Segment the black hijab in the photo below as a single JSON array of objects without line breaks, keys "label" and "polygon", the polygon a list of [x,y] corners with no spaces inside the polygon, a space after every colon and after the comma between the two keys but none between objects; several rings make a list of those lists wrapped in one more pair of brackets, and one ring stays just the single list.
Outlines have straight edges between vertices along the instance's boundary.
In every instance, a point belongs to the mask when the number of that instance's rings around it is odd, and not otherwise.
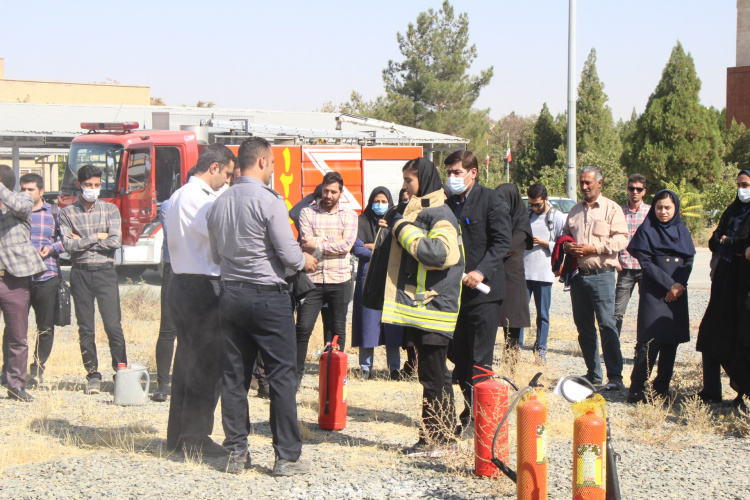
[{"label": "black hijab", "polygon": [[[750,212],[750,202],[746,203],[742,203],[737,196],[731,205],[728,207],[726,212],[729,212],[733,218],[732,219],[726,233],[727,236],[734,236],[742,223]],[[737,175],[744,174],[750,177],[750,170],[743,170]]]},{"label": "black hijab", "polygon": [[443,188],[443,184],[438,171],[433,162],[425,158],[419,157],[416,164],[418,175],[419,189],[417,195],[419,197],[423,197]]},{"label": "black hijab", "polygon": [[671,194],[675,205],[675,213],[672,219],[664,223],[659,220],[656,214],[656,201],[651,206],[646,218],[637,230],[627,248],[628,252],[641,251],[655,255],[669,255],[676,253],[686,257],[694,256],[696,252],[691,235],[680,215],[680,202],[678,196],[670,190],[660,190],[654,197],[654,201],[659,199],[660,194],[666,192]]},{"label": "black hijab", "polygon": [[[529,217],[517,186],[515,184],[505,183],[498,186],[496,189],[507,203],[509,206],[512,223],[512,228],[513,232],[522,231],[527,234],[527,241],[530,239],[533,243],[533,235],[531,230]],[[532,248],[527,244],[528,249]]]},{"label": "black hijab", "polygon": [[378,229],[378,220],[383,216],[379,216],[373,211],[372,207],[375,197],[381,193],[385,195],[388,201],[389,209],[394,206],[390,192],[386,187],[380,186],[374,189],[371,193],[366,207],[358,219],[358,231],[357,238],[364,243],[375,243],[375,239]]}]

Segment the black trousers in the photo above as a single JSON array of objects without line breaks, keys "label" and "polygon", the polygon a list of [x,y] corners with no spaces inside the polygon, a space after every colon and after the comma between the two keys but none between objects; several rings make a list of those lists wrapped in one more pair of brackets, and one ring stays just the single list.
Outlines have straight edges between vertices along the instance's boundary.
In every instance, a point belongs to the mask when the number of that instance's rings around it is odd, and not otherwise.
[{"label": "black trousers", "polygon": [[210,280],[207,276],[175,274],[169,287],[168,301],[177,330],[177,346],[174,363],[167,432],[167,447],[172,450],[179,449],[183,443],[188,447],[200,446],[204,444],[213,430],[215,410],[221,390],[221,359],[222,345],[219,321],[218,297],[214,286],[218,287],[218,280]]},{"label": "black trousers", "polygon": [[163,273],[161,289],[161,312],[159,333],[156,346],[157,383],[159,387],[165,387],[169,385],[169,377],[173,359],[176,334],[177,330],[173,319],[171,310],[168,304],[168,292],[173,276],[173,272],[170,263],[165,263],[163,269]]},{"label": "black trousers", "polygon": [[33,359],[30,370],[30,376],[35,377],[44,373],[44,366],[51,353],[54,340],[54,314],[60,278],[54,277],[42,282],[32,281],[30,288],[30,307],[34,310],[36,319],[37,337],[33,354]]},{"label": "black trousers", "polygon": [[95,318],[94,301],[96,301],[108,339],[112,361],[112,367],[115,372],[119,363],[127,363],[126,347],[121,322],[121,312],[117,276],[114,266],[108,268],[92,271],[83,270],[74,266],[71,270],[70,277],[71,293],[79,329],[79,339],[84,367],[87,373],[87,379],[96,378],[101,379],[101,374],[98,370],[98,360],[95,339]]},{"label": "black trousers", "polygon": [[405,338],[410,338],[415,340],[419,360],[417,369],[419,381],[423,388],[422,419],[422,426],[420,430],[420,437],[426,439],[432,443],[446,443],[454,440],[454,430],[456,426],[455,409],[455,400],[451,378],[451,374],[446,365],[448,345],[432,345],[420,343],[418,339],[420,330],[409,328],[404,329],[412,332],[405,331]]},{"label": "black trousers", "polygon": [[331,335],[323,339],[326,343],[330,342],[335,335],[339,335],[338,342],[340,349],[344,351],[346,340],[346,321],[348,305],[352,297],[351,281],[338,284],[316,284],[314,289],[307,294],[304,301],[298,309],[296,327],[297,351],[297,366],[298,380],[301,381],[305,370],[305,360],[307,353],[309,341],[318,316],[324,303],[328,304],[329,313],[332,320],[330,334],[326,331],[323,335]]},{"label": "black trousers", "polygon": [[245,452],[248,448],[247,437],[250,430],[248,406],[248,395],[254,362],[259,351],[263,361],[270,391],[270,422],[273,446],[277,457],[286,460],[297,461],[301,453],[302,441],[298,425],[296,399],[297,381],[293,331],[294,323],[292,300],[288,292],[280,290],[259,290],[257,285],[243,284],[224,284],[220,299],[221,329],[224,346],[222,361],[223,372],[222,385],[222,419],[225,436],[224,446],[232,452]]},{"label": "black trousers", "polygon": [[716,399],[722,399],[721,365],[721,363],[718,358],[706,353],[702,353],[703,381],[704,386],[701,392],[701,395]]},{"label": "black trousers", "polygon": [[678,344],[663,344],[653,341],[650,342],[637,343],[635,349],[635,355],[633,363],[633,370],[631,376],[631,382],[630,393],[640,395],[644,391],[646,383],[650,376],[658,356],[658,370],[657,375],[652,384],[653,389],[656,394],[663,396],[667,395],[673,372]]},{"label": "black trousers", "polygon": [[461,422],[465,425],[470,421],[473,404],[472,396],[473,376],[483,373],[473,367],[479,366],[492,370],[494,349],[503,301],[496,301],[461,307],[458,318],[450,351],[449,359],[454,362],[456,379],[464,398],[465,406],[460,416]]}]

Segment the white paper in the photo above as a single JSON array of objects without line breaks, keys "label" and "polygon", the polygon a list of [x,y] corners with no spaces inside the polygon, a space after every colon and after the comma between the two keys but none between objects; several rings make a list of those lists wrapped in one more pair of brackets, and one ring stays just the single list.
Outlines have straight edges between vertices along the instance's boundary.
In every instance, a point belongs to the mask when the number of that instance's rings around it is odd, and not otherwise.
[{"label": "white paper", "polygon": [[[488,294],[491,290],[489,286],[483,283],[479,283],[475,288],[477,290],[483,293],[484,294]],[[467,276],[464,272],[463,277]]]}]

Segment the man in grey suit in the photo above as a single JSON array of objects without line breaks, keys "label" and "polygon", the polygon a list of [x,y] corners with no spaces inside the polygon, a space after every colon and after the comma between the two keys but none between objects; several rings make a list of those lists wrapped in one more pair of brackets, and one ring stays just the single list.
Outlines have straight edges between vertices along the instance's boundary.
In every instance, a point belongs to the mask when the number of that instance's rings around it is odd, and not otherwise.
[{"label": "man in grey suit", "polygon": [[29,193],[14,193],[16,179],[12,168],[6,165],[0,165],[0,308],[6,324],[7,363],[3,374],[8,386],[8,398],[30,403],[34,399],[26,390],[28,355],[27,335],[28,331],[28,313],[30,276],[48,270],[39,254],[30,241],[30,225],[34,203]]}]

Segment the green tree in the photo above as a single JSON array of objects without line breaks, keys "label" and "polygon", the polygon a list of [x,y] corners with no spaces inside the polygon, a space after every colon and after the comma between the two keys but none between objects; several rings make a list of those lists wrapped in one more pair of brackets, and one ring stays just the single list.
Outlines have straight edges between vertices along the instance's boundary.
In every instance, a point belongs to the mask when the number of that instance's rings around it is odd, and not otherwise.
[{"label": "green tree", "polygon": [[735,198],[737,194],[736,181],[738,174],[738,170],[736,164],[732,163],[723,163],[720,172],[719,179],[705,188],[702,193],[703,197],[703,207],[705,215],[711,223],[717,223],[720,217],[724,211]]},{"label": "green tree", "polygon": [[631,172],[638,171],[649,179],[649,184],[658,186],[677,179],[684,178],[697,188],[701,189],[716,181],[720,173],[723,144],[716,118],[699,101],[700,80],[697,76],[692,56],[685,52],[679,41],[673,49],[660,81],[649,99],[644,113],[639,117],[632,141],[623,158],[623,162]]},{"label": "green tree", "polygon": [[608,97],[604,92],[604,86],[598,76],[596,68],[596,52],[593,47],[584,65],[578,90],[578,97],[576,105],[576,135],[577,153],[581,154],[589,152],[594,152],[607,157],[614,155],[619,158],[622,152],[622,145],[613,121],[611,109],[606,104]]}]

